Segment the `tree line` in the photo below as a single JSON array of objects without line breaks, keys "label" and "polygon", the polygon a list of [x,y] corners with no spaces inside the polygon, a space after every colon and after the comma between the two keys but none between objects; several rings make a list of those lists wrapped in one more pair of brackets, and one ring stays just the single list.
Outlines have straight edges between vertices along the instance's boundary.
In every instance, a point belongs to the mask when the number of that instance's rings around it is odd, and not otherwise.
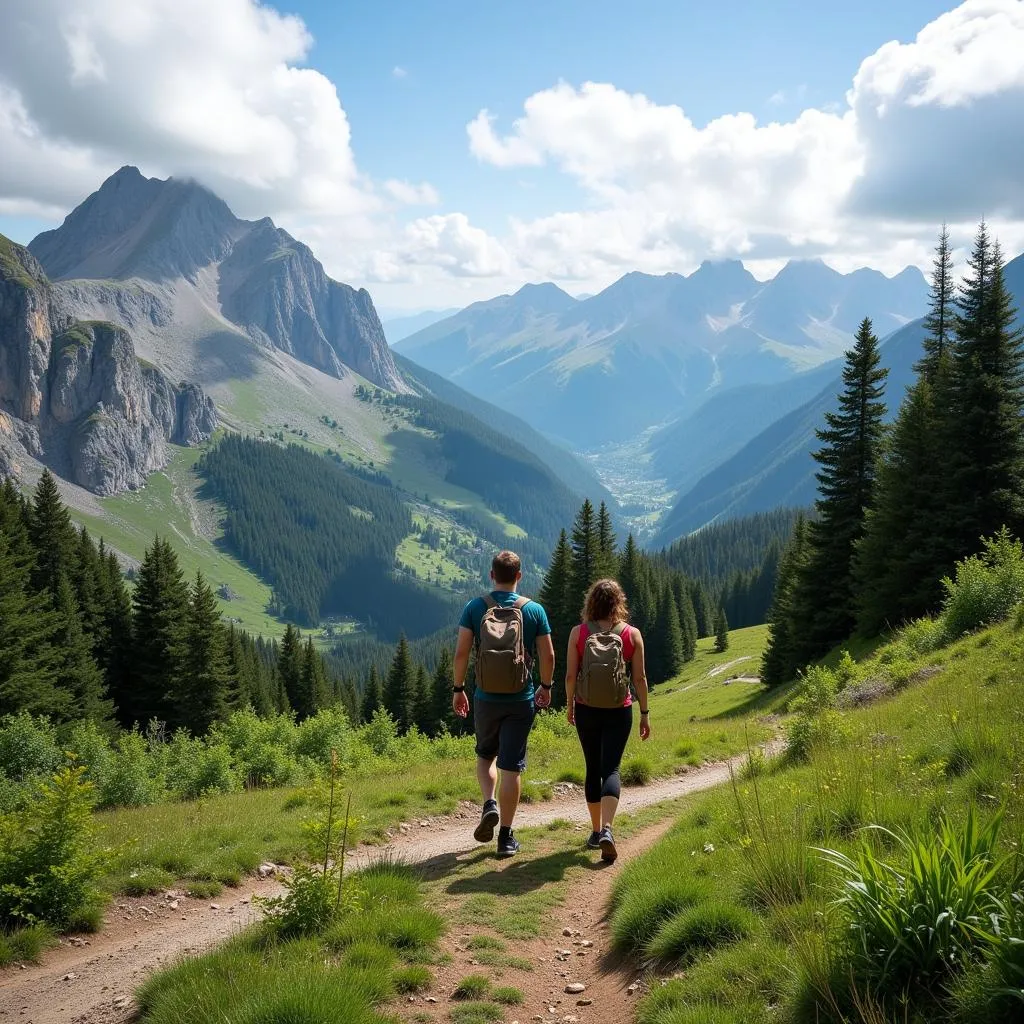
[{"label": "tree line", "polygon": [[328,704],[357,705],[355,689],[330,671],[309,638],[303,643],[299,631],[289,626],[281,643],[255,638],[222,619],[212,587],[201,573],[186,581],[170,542],[157,537],[146,552],[129,589],[115,554],[101,540],[96,544],[86,528],[75,529],[52,474],[45,470],[31,498],[22,497],[9,477],[0,488],[0,716],[22,712],[45,716],[58,723],[86,720],[129,728],[159,722],[167,731],[184,730],[200,736],[233,709],[250,706],[262,714],[291,710],[301,718]]},{"label": "tree line", "polygon": [[273,589],[276,614],[303,627],[314,627],[324,616],[351,616],[393,642],[401,630],[415,628],[423,635],[437,630],[451,618],[455,604],[449,597],[395,575],[395,550],[400,541],[414,529],[411,514],[400,493],[383,478],[369,479],[295,444],[286,446],[230,434],[204,454],[198,465],[207,493],[225,506],[224,545]]},{"label": "tree line", "polygon": [[922,354],[891,429],[884,426],[886,370],[880,366],[878,344],[870,320],[864,319],[845,361],[838,412],[827,414],[817,453],[819,496],[814,520],[799,519],[781,562],[769,619],[770,638],[762,670],[767,681],[778,684],[855,633],[870,636],[939,610],[943,578],[951,574],[957,561],[977,551],[982,539],[1005,527],[1019,537],[1024,526],[1024,336],[1015,326],[1016,311],[1005,281],[1002,251],[983,222],[977,231],[964,280],[954,285],[949,235],[944,226],[935,253]]}]

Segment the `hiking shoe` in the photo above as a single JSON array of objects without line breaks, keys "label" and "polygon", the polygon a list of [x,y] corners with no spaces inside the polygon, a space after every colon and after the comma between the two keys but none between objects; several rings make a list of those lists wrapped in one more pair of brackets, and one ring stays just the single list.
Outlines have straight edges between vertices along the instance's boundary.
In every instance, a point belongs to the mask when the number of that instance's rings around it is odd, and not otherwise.
[{"label": "hiking shoe", "polygon": [[594,850],[600,849],[600,831],[593,831],[587,840],[585,845],[587,849]]},{"label": "hiking shoe", "polygon": [[499,834],[497,844],[497,854],[501,857],[509,857],[515,855],[520,849],[520,845],[511,830],[506,831],[502,830]]},{"label": "hiking shoe", "polygon": [[599,844],[604,862],[611,863],[615,861],[617,857],[617,852],[610,826],[604,826],[599,833]]},{"label": "hiking shoe", "polygon": [[480,821],[473,833],[475,841],[482,843],[490,842],[493,838],[495,829],[499,821],[498,803],[492,799],[484,802]]}]

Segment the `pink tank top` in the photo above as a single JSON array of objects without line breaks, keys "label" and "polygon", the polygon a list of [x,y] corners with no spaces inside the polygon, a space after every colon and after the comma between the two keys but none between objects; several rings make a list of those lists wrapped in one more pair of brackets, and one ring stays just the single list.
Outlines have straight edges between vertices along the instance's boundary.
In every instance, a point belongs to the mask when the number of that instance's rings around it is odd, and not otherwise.
[{"label": "pink tank top", "polygon": [[[633,637],[633,627],[627,626],[622,634],[623,656],[628,667],[635,651],[635,645]],[[577,650],[581,663],[583,657],[586,640],[590,633],[589,626],[585,623],[580,624],[577,644]],[[631,707],[633,700],[631,687],[627,692],[623,707]],[[576,697],[573,702],[582,704],[583,702]]]}]

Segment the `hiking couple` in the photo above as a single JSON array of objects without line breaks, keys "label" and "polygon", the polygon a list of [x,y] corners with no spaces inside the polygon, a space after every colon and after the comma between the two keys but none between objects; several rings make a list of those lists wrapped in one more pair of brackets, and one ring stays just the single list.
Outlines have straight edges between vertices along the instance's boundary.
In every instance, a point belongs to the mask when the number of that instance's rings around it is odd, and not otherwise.
[{"label": "hiking couple", "polygon": [[[520,559],[514,552],[502,551],[492,561],[490,594],[468,602],[461,617],[454,666],[453,711],[465,719],[471,710],[465,688],[471,654],[475,651],[476,681],[474,711],[478,779],[483,801],[482,815],[473,835],[478,842],[490,842],[498,826],[497,855],[513,856],[520,848],[511,828],[521,795],[521,778],[526,766],[528,738],[537,709],[550,707],[555,660],[551,628],[543,606],[516,592],[522,576]],[[640,737],[646,741],[650,733],[643,639],[638,629],[629,625],[625,593],[615,580],[605,579],[592,584],[585,598],[581,624],[573,628],[568,639],[565,683],[568,721],[576,727],[585,761],[585,794],[593,830],[585,846],[601,851],[602,861],[613,862],[617,855],[612,829],[620,794],[619,766],[632,728],[633,714],[629,675],[640,705]],[[533,662],[539,669],[539,688],[534,689]]]}]

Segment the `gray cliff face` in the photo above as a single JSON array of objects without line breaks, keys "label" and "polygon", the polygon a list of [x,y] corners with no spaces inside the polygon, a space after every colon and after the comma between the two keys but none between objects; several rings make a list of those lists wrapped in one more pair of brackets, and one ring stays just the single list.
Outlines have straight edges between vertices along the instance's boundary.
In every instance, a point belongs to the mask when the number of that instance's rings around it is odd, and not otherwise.
[{"label": "gray cliff face", "polygon": [[[352,369],[384,389],[407,390],[396,367],[369,294],[330,279],[309,248],[276,227],[269,218],[254,222],[239,220],[218,197],[193,181],[145,179],[135,167],[120,169],[68,216],[60,228],[40,234],[29,247],[52,279],[59,282],[73,309],[76,287],[94,300],[96,287],[111,288],[108,307],[123,326],[134,327],[133,318],[147,317],[155,328],[174,326],[171,311],[141,294],[130,294],[130,279],[163,283],[182,279],[195,285],[203,269],[216,269],[222,314],[260,345],[279,349],[329,374],[340,378]],[[76,279],[89,281],[88,289]]]},{"label": "gray cliff face", "polygon": [[0,236],[0,473],[17,473],[24,457],[38,458],[66,478],[101,495],[142,486],[149,473],[167,464],[167,443],[190,445],[209,438],[218,421],[212,402],[195,383],[173,386],[159,370],[139,364],[130,335],[124,329],[108,323],[70,321],[37,262],[27,251]]},{"label": "gray cliff face", "polygon": [[369,293],[330,279],[309,248],[265,219],[253,225],[221,265],[220,298],[223,311],[230,320],[244,326],[257,340],[283,350],[333,376],[344,376],[347,367],[385,388],[401,391],[403,387]]}]

